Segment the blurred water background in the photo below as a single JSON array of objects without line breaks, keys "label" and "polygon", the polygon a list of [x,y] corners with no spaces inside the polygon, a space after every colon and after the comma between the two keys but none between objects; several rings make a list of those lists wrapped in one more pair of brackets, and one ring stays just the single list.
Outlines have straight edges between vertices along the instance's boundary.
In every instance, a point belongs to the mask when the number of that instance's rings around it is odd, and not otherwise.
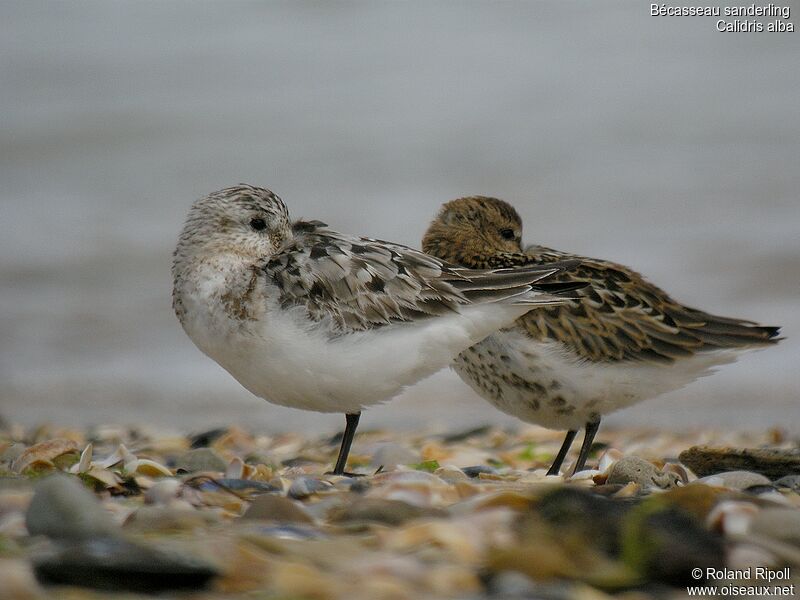
[{"label": "blurred water background", "polygon": [[[243,181],[272,188],[296,216],[322,219],[338,229],[418,246],[422,233],[442,202],[467,194],[495,195],[514,203],[524,218],[524,240],[615,260],[633,266],[683,301],[715,312],[784,326],[784,343],[748,356],[687,388],[615,415],[606,423],[655,425],[670,429],[713,427],[754,428],[777,425],[800,431],[800,68],[800,33],[717,33],[714,18],[651,18],[648,3],[308,2],[21,2],[0,3],[0,416],[26,424],[48,421],[78,425],[102,422],[154,423],[188,430],[232,422],[267,431],[293,430],[336,431],[342,418],[275,407],[252,396],[189,342],[171,312],[170,254],[190,202],[210,191]],[[515,423],[479,399],[447,370],[364,415],[363,427],[464,427],[481,423]]]}]

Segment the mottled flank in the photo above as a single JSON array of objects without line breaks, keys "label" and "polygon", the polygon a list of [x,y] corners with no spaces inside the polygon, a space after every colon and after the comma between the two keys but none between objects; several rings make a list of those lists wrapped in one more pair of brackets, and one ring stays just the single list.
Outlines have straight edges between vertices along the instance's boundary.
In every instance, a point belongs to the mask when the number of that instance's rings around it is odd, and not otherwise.
[{"label": "mottled flank", "polygon": [[459,265],[478,269],[488,267],[524,268],[530,265],[559,264],[566,260],[580,261],[566,279],[557,274],[552,279],[586,284],[571,292],[571,301],[525,314],[512,326],[493,335],[459,355],[453,366],[465,381],[499,409],[530,422],[553,428],[575,429],[589,423],[594,431],[603,414],[682,386],[711,372],[715,366],[735,360],[738,351],[777,343],[778,327],[763,327],[749,321],[718,316],[683,305],[631,269],[613,262],[575,255],[539,246],[522,247],[521,221],[515,210],[503,200],[481,197],[467,197],[445,204],[423,237],[423,251]]}]

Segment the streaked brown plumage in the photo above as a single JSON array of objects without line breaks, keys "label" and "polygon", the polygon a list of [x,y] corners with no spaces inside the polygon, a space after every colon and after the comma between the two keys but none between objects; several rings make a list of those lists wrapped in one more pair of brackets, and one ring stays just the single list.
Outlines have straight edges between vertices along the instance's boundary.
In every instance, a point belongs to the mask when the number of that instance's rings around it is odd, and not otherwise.
[{"label": "streaked brown plumage", "polygon": [[532,311],[517,320],[515,327],[504,329],[458,356],[453,366],[463,379],[498,408],[526,420],[553,428],[566,428],[570,431],[551,471],[557,471],[577,428],[585,424],[588,432],[576,467],[581,468],[602,414],[679,387],[709,372],[714,366],[735,360],[735,351],[777,343],[778,327],[762,327],[750,321],[722,317],[682,305],[633,270],[613,262],[579,256],[539,246],[521,247],[521,218],[510,204],[498,199],[477,196],[455,200],[444,205],[424,236],[422,250],[446,261],[472,268],[507,267],[546,263],[570,259],[581,260],[581,264],[569,273],[569,281],[585,281],[589,286],[571,293],[576,299],[566,304]]}]

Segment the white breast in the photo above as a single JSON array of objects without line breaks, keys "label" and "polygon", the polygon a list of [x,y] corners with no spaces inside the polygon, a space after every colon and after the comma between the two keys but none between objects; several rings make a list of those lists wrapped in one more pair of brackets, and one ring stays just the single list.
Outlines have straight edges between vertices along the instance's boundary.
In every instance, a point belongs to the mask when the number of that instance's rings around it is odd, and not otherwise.
[{"label": "white breast", "polygon": [[230,277],[218,272],[200,272],[183,283],[179,292],[185,312],[182,323],[187,334],[202,351],[217,362],[252,393],[276,404],[323,412],[356,412],[366,406],[388,400],[410,385],[448,365],[457,354],[491,332],[528,311],[530,307],[495,304],[467,306],[458,313],[333,337],[327,321],[310,321],[303,307],[284,309],[277,303],[278,289],[268,285],[258,289],[254,320],[233,319],[222,307],[221,299],[230,283]]}]

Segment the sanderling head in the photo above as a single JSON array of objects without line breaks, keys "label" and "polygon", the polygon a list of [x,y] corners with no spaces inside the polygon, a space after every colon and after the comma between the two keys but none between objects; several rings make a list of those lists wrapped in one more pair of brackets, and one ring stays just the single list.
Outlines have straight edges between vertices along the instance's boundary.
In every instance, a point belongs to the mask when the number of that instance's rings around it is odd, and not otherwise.
[{"label": "sanderling head", "polygon": [[422,246],[424,252],[453,263],[469,266],[471,257],[488,255],[498,253],[518,253],[522,251],[521,242],[522,224],[519,215],[511,205],[499,199],[480,196],[474,196],[457,199],[444,204],[424,235]]},{"label": "sanderling head", "polygon": [[194,203],[190,210],[175,252],[175,264],[193,258],[200,258],[227,253],[256,258],[267,258],[276,252],[293,236],[287,208],[279,197],[267,189],[241,184],[209,194]]}]

